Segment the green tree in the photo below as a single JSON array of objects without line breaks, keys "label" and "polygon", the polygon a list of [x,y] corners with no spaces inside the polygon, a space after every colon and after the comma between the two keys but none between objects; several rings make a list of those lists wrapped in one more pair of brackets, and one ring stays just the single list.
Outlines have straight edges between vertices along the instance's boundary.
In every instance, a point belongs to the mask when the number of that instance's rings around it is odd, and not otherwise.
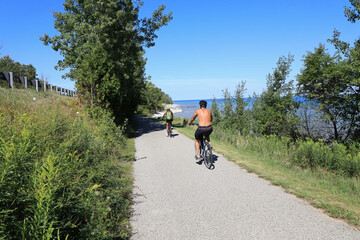
[{"label": "green tree", "polygon": [[288,57],[284,56],[280,57],[277,63],[277,65],[272,74],[268,74],[267,79],[267,89],[259,96],[255,96],[256,99],[252,106],[252,112],[255,123],[255,132],[267,135],[274,134],[280,136],[290,136],[296,139],[296,126],[298,119],[295,114],[298,108],[298,105],[294,98],[293,89],[293,81],[285,82],[290,72],[291,63],[293,62],[293,55],[288,54]]},{"label": "green tree", "polygon": [[347,20],[353,23],[354,23],[358,20],[360,20],[360,0],[349,0],[353,8],[345,7],[345,16],[349,19]]},{"label": "green tree", "polygon": [[233,98],[231,95],[231,94],[227,88],[224,90],[223,91],[223,96],[224,100],[222,104],[222,108],[221,112],[222,118],[221,122],[223,127],[227,129],[233,129],[234,125],[234,111]]},{"label": "green tree", "polygon": [[328,53],[323,44],[320,44],[318,48],[315,48],[314,52],[309,52],[304,58],[304,67],[298,77],[298,93],[320,105],[319,106],[321,117],[327,120],[332,125],[332,134],[331,138],[337,141],[344,141],[348,139],[357,127],[359,118],[358,113],[359,99],[357,89],[352,86],[353,82],[353,77],[350,72],[352,67],[350,62],[342,57],[339,51],[332,55]]},{"label": "green tree", "polygon": [[246,108],[248,104],[249,103],[244,100],[246,88],[245,87],[245,81],[241,81],[241,82],[237,84],[235,92],[235,99],[236,103],[234,115],[234,123],[236,130],[243,134],[247,133],[249,130],[249,121],[248,114],[246,110]]},{"label": "green tree", "polygon": [[212,100],[212,104],[211,109],[213,117],[213,119],[212,124],[216,126],[217,124],[218,126],[221,121],[221,117],[219,107],[215,97]]},{"label": "green tree", "polygon": [[45,34],[41,39],[45,45],[51,45],[55,51],[59,51],[64,58],[58,62],[57,69],[69,69],[68,74],[63,75],[75,81],[80,96],[90,103],[111,108],[117,120],[121,121],[125,118],[131,116],[141,102],[141,94],[146,82],[145,75],[145,69],[144,48],[154,46],[154,41],[158,36],[154,33],[172,19],[171,13],[164,15],[165,5],[160,6],[153,14],[151,18],[139,19],[139,11],[144,2],[140,1],[118,0],[92,1],[88,0],[66,0],[64,4],[64,12],[54,12],[55,28],[61,35],[51,37]]},{"label": "green tree", "polygon": [[16,62],[7,55],[1,58],[0,59],[0,72],[13,72],[14,76],[27,76],[28,80],[31,80],[36,78],[36,70],[34,66],[30,64],[28,65],[22,64],[18,62]]},{"label": "green tree", "polygon": [[[348,111],[344,111],[347,116],[342,116],[349,119],[349,115],[354,118],[354,129],[352,135],[353,139],[357,138],[359,141],[360,131],[360,116],[356,113],[360,112],[360,38],[355,41],[353,47],[347,42],[340,40],[340,32],[335,29],[333,37],[334,38],[327,40],[332,43],[337,50],[341,53],[344,59],[342,63],[343,66],[344,76],[346,76],[346,80],[347,88],[345,96],[350,104]],[[350,22],[354,23],[360,19],[360,0],[350,0],[352,7],[345,7],[345,15]]]},{"label": "green tree", "polygon": [[354,42],[354,46],[351,47],[349,43],[340,40],[340,33],[335,29],[333,39],[329,39],[328,41],[331,42],[338,51],[338,54],[341,55],[342,59],[339,65],[341,76],[344,92],[341,92],[339,97],[341,98],[342,103],[346,109],[345,108],[339,113],[342,119],[349,126],[345,127],[349,130],[345,139],[349,137],[353,139],[357,138],[358,140],[360,137],[360,117],[358,113],[360,110],[360,39]]},{"label": "green tree", "polygon": [[162,103],[171,104],[173,104],[172,98],[167,94],[165,93],[163,93],[162,99]]},{"label": "green tree", "polygon": [[11,56],[5,56],[0,59],[0,71],[3,72],[12,72],[16,71],[19,72],[20,70],[21,69],[16,69],[16,65],[14,60],[9,57]]},{"label": "green tree", "polygon": [[149,81],[147,83],[146,81],[146,86],[143,90],[142,95],[142,104],[138,107],[140,107],[140,110],[145,110],[151,112],[151,113],[155,111],[163,109],[163,105],[161,104],[166,103],[171,104],[172,100],[170,96],[164,93],[160,88],[156,87],[154,83],[153,83]]}]

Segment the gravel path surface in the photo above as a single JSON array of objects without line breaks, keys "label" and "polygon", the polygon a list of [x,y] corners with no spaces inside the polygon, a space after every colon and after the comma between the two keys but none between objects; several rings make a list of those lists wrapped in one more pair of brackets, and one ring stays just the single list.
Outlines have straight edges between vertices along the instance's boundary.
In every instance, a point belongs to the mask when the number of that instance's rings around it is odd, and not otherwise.
[{"label": "gravel path surface", "polygon": [[156,239],[207,239],[292,239],[360,239],[360,232],[341,222],[328,217],[304,201],[300,200],[254,175],[247,172],[215,152],[215,166],[214,170],[209,170],[203,165],[198,165],[194,159],[194,144],[192,140],[174,131],[176,136],[172,138],[166,137],[164,125],[146,118],[139,117],[139,129],[135,140],[136,152],[136,160],[134,164],[134,196],[133,215],[131,221],[133,229],[133,239],[151,240]]}]

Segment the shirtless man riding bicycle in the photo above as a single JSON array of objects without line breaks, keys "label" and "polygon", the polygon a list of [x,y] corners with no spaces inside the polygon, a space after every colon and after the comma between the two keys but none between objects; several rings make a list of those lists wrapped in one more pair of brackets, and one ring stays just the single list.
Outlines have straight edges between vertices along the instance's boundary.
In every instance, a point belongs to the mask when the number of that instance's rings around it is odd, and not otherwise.
[{"label": "shirtless man riding bicycle", "polygon": [[195,145],[197,154],[195,159],[199,160],[200,158],[199,142],[203,137],[204,135],[206,142],[207,140],[210,144],[210,134],[212,133],[213,129],[211,123],[213,118],[211,110],[207,109],[206,110],[207,104],[208,103],[204,100],[199,101],[200,109],[197,109],[192,117],[189,122],[189,125],[192,125],[197,116],[199,120],[199,126],[196,131],[195,134]]}]

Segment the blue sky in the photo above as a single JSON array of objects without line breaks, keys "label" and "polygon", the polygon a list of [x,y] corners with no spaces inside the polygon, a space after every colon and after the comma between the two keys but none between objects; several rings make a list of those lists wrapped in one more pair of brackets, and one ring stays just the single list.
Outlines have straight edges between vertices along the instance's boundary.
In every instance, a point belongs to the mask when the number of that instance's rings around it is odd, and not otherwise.
[{"label": "blue sky", "polygon": [[[295,56],[290,80],[300,73],[302,56],[324,42],[331,51],[331,45],[325,41],[332,36],[335,27],[342,33],[341,38],[352,43],[360,36],[360,23],[353,24],[347,21],[344,15],[344,6],[350,6],[349,0],[256,0],[224,0],[220,1],[206,0],[146,0],[140,15],[149,16],[161,3],[166,5],[166,11],[173,11],[173,20],[159,31],[155,47],[147,49],[146,56],[147,60],[146,73],[152,77],[152,81],[175,100],[180,100],[222,97],[222,91],[226,88],[233,92],[237,83],[245,79],[247,90],[246,94],[259,93],[266,87],[266,75],[272,72],[279,57],[290,53]],[[54,18],[50,12],[63,10],[62,1],[29,0],[0,0],[1,13],[0,30],[0,43],[3,47],[0,52],[23,64],[33,64],[37,70],[38,77],[44,76],[50,83],[73,90],[74,82],[61,79],[62,72],[56,71],[54,67],[61,56],[48,46],[44,46],[39,39],[45,32],[54,37],[56,33],[53,27]]]}]

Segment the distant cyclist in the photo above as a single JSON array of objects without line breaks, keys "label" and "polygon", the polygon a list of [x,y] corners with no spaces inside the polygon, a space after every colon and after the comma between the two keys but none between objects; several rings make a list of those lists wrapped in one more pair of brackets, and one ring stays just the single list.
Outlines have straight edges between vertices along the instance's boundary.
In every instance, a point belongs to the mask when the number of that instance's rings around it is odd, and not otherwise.
[{"label": "distant cyclist", "polygon": [[198,117],[199,121],[199,126],[195,132],[195,143],[197,155],[196,158],[198,160],[200,159],[200,155],[199,144],[200,140],[205,136],[205,140],[207,140],[210,144],[210,134],[212,133],[213,129],[211,123],[213,118],[211,110],[207,109],[206,110],[207,104],[208,103],[204,100],[199,101],[200,109],[197,109],[192,117],[189,122],[189,125],[192,125],[193,121]]},{"label": "distant cyclist", "polygon": [[170,109],[170,107],[166,107],[166,110],[163,116],[163,118],[166,117],[166,131],[168,137],[169,135],[169,127],[171,127],[173,119],[173,113]]}]

